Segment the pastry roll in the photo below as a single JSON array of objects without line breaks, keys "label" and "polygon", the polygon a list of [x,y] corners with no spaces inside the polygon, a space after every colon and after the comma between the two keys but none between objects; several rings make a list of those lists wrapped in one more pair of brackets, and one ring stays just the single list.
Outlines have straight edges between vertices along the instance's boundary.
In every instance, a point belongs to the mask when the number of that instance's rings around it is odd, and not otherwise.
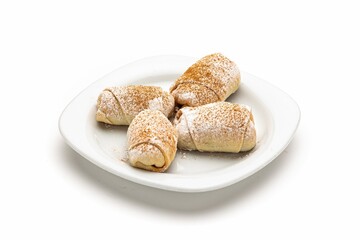
[{"label": "pastry roll", "polygon": [[160,87],[150,86],[134,85],[132,86],[125,86],[111,87],[104,89],[98,98],[97,103],[96,121],[102,122],[114,125],[129,125],[136,115],[143,110],[148,109],[161,111],[167,118],[173,114],[175,102],[172,95],[164,91]]},{"label": "pastry roll", "polygon": [[188,68],[175,82],[170,88],[170,92],[174,97],[177,104],[185,106],[198,106],[214,102],[223,101],[238,89],[240,82],[240,73],[236,64],[220,53],[215,53],[204,57]]},{"label": "pastry roll", "polygon": [[196,107],[185,107],[179,110],[175,117],[174,122],[175,127],[178,132],[178,148],[186,150],[194,150],[210,152],[228,152],[235,153],[252,150],[256,143],[256,133],[253,116],[250,107],[244,105],[225,102],[218,102]]},{"label": "pastry roll", "polygon": [[175,156],[177,149],[177,132],[169,120],[160,111],[144,110],[137,115],[131,123],[128,129],[127,135],[128,139],[129,147],[128,149],[129,161],[132,166],[155,172],[164,172],[169,167]]}]

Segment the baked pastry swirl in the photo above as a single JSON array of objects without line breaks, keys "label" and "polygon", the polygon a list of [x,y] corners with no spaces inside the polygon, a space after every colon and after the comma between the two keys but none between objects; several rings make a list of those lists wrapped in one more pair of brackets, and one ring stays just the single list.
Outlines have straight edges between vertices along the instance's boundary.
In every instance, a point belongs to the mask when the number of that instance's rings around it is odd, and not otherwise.
[{"label": "baked pastry swirl", "polygon": [[177,132],[169,120],[160,111],[144,110],[135,117],[129,126],[127,134],[129,149],[128,147],[129,162],[132,166],[155,172],[165,172],[174,159],[177,149]]},{"label": "baked pastry swirl", "polygon": [[185,107],[179,110],[175,117],[174,122],[175,127],[178,132],[178,148],[186,150],[195,150],[209,152],[230,152],[235,153],[252,150],[256,143],[256,132],[254,124],[254,119],[250,107],[244,105],[225,102],[218,102],[196,107]]},{"label": "baked pastry swirl", "polygon": [[202,58],[188,68],[175,82],[170,89],[170,93],[174,96],[176,104],[186,106],[198,106],[214,102],[223,101],[238,89],[240,82],[240,72],[235,63],[220,53],[217,53],[209,55]]},{"label": "baked pastry swirl", "polygon": [[164,91],[159,87],[151,86],[131,85],[129,86],[124,86],[110,87],[103,90],[99,96],[97,102],[96,121],[102,122],[114,125],[129,125],[136,115],[140,112],[146,109],[157,110],[161,111],[166,117],[170,117],[173,113],[175,103],[172,95]]}]

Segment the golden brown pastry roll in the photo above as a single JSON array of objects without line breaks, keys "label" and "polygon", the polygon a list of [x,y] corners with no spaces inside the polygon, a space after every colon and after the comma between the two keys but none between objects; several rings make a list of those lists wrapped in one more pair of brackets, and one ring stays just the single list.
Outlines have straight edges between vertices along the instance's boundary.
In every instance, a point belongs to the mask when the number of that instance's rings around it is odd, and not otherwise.
[{"label": "golden brown pastry roll", "polygon": [[143,110],[148,109],[161,111],[167,118],[173,114],[175,102],[172,95],[164,91],[160,87],[150,86],[134,85],[132,86],[122,86],[105,88],[99,96],[97,102],[96,121],[102,122],[114,125],[129,125],[136,115]]},{"label": "golden brown pastry roll", "polygon": [[240,82],[240,73],[236,64],[220,53],[215,53],[204,57],[188,68],[175,82],[170,88],[170,92],[174,97],[177,104],[185,106],[198,106],[214,102],[223,101],[238,89]]},{"label": "golden brown pastry roll", "polygon": [[236,153],[250,150],[256,145],[256,133],[253,116],[249,106],[225,102],[218,102],[196,107],[185,107],[179,110],[175,117],[174,122],[175,127],[178,133],[178,148],[186,150],[194,150],[210,152],[229,152]]},{"label": "golden brown pastry roll", "polygon": [[164,172],[171,164],[175,156],[177,149],[177,132],[171,123],[160,111],[144,110],[136,116],[129,126],[127,134],[129,146],[128,152],[130,164],[135,167],[157,172]]}]

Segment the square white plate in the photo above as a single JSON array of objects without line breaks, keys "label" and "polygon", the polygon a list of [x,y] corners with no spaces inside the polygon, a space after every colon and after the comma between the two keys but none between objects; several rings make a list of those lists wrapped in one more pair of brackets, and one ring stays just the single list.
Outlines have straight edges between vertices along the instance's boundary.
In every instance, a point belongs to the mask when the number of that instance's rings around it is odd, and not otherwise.
[{"label": "square white plate", "polygon": [[104,88],[111,86],[137,84],[159,86],[168,91],[170,86],[196,59],[179,56],[157,56],[140,60],[115,70],[89,86],[71,101],[65,109],[59,119],[59,129],[66,142],[76,151],[91,162],[104,169],[114,174],[131,181],[149,186],[168,190],[186,192],[198,192],[214,190],[228,186],[237,182],[260,170],[278,156],[290,142],[298,126],[300,118],[300,110],[295,101],[288,95],[274,86],[247,73],[241,71],[241,85],[238,91],[229,97],[226,101],[246,104],[252,107],[257,133],[257,146],[251,151],[244,154],[214,153],[203,153],[195,151],[178,151],[175,159],[166,173],[156,173],[134,168],[126,162],[127,154],[127,140],[126,136],[127,126],[111,126],[95,122],[95,114],[97,97]]}]

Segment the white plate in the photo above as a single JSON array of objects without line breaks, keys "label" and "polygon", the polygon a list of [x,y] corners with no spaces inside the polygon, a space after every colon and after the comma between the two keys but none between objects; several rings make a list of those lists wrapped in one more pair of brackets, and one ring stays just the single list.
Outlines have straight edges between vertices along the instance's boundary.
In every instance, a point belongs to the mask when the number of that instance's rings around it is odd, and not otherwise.
[{"label": "white plate", "polygon": [[137,84],[161,86],[164,90],[168,90],[171,83],[187,69],[197,59],[177,56],[157,56],[138,61],[117,69],[91,85],[79,94],[64,110],[59,120],[60,132],[68,144],[81,155],[93,163],[106,170],[121,177],[137,183],[168,190],[186,192],[198,192],[214,190],[231,185],[247,177],[261,169],[278,156],[290,142],[297,128],[300,118],[299,108],[295,101],[285,93],[272,85],[249,74],[241,71],[242,81],[239,90],[228,98],[227,101],[246,104],[252,107],[258,137],[256,146],[251,152],[243,154],[215,153],[202,153],[195,151],[178,151],[175,159],[166,173],[156,173],[134,168],[125,161],[127,153],[127,143],[126,136],[127,126],[106,126],[95,121],[95,105],[99,93],[107,86]]}]

